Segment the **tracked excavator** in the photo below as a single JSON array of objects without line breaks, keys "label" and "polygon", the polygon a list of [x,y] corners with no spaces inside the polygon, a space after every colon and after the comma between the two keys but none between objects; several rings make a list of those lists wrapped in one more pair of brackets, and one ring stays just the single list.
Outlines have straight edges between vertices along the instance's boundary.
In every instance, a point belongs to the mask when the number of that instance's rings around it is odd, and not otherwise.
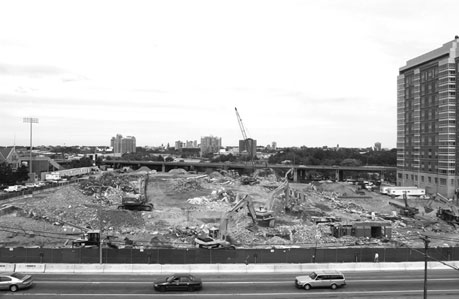
[{"label": "tracked excavator", "polygon": [[252,204],[247,195],[242,198],[243,199],[238,199],[235,205],[231,209],[224,213],[223,217],[221,219],[217,233],[213,236],[207,235],[203,233],[198,234],[194,241],[199,248],[214,249],[223,249],[221,248],[235,249],[235,246],[229,241],[228,230],[233,215],[241,210],[245,205],[249,210],[249,214],[252,218],[253,223],[256,224],[256,218],[252,215],[255,215],[255,211]]},{"label": "tracked excavator", "polygon": [[[267,202],[264,206],[259,206],[254,209],[255,216],[257,224],[264,226],[271,227],[271,228],[275,226],[275,220],[273,208],[276,198],[280,193],[285,192],[286,200],[288,200],[289,185],[288,178],[289,174],[293,171],[292,167],[285,175],[283,182],[272,192]],[[249,211],[250,214],[250,208]]]},{"label": "tracked excavator", "polygon": [[149,178],[148,173],[146,176],[139,178],[138,183],[138,188],[139,192],[137,193],[135,189],[134,192],[124,192],[122,196],[122,200],[121,205],[118,206],[118,209],[130,210],[139,211],[152,211],[154,206],[149,202],[147,194],[147,190]]},{"label": "tracked excavator", "polygon": [[393,202],[389,202],[389,204],[394,206],[400,209],[400,214],[401,214],[408,217],[413,217],[419,213],[419,209],[415,207],[410,207],[408,204],[407,194],[405,191],[403,194],[404,206]]}]

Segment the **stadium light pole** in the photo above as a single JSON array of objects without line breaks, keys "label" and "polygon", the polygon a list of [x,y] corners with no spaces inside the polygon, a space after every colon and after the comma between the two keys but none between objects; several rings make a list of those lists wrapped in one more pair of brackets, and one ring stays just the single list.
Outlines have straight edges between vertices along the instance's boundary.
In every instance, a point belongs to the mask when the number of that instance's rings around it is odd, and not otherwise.
[{"label": "stadium light pole", "polygon": [[32,177],[34,183],[35,181],[35,179],[33,177],[32,172],[32,125],[33,123],[37,123],[39,122],[38,118],[26,117],[28,118],[23,118],[23,122],[26,123],[30,123],[30,151],[29,170],[29,178],[32,182]]}]

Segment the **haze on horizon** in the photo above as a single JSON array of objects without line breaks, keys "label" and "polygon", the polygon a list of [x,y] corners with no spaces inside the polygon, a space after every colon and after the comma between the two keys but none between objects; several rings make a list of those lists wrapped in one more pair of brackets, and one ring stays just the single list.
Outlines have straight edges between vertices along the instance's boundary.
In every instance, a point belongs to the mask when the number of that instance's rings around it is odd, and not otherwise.
[{"label": "haze on horizon", "polygon": [[396,81],[398,70],[408,60],[432,50],[453,39],[458,32],[448,31],[456,27],[459,2],[451,0],[373,0],[277,1],[264,0],[242,1],[34,1],[0,1],[0,146],[29,144],[29,125],[23,122],[23,117],[37,117],[40,123],[33,125],[33,145],[109,145],[110,138],[118,134],[136,136],[138,146],[156,146],[177,141],[196,140],[209,135],[221,137],[223,145],[237,145],[241,135],[234,110],[236,106],[250,137],[257,140],[258,145],[266,145],[275,140],[280,147],[297,146],[369,147],[380,141],[384,148],[394,148],[396,144]]}]

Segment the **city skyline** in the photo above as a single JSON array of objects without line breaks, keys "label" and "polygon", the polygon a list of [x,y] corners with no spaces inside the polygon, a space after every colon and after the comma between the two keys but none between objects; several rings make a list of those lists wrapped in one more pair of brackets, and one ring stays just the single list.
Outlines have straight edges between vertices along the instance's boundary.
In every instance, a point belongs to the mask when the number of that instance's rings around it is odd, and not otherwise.
[{"label": "city skyline", "polygon": [[385,148],[396,148],[397,80],[399,68],[405,61],[440,46],[458,33],[446,30],[455,27],[455,13],[459,5],[453,1],[356,1],[192,1],[19,1],[0,3],[0,26],[9,30],[0,31],[0,117],[1,121],[0,146],[29,145],[29,126],[21,120],[26,117],[38,118],[41,122],[33,126],[33,145],[104,145],[117,133],[136,137],[138,146],[174,145],[176,140],[197,140],[205,136],[220,136],[224,145],[237,145],[242,136],[233,107],[238,108],[249,137],[264,146],[276,141],[279,147],[308,146],[370,147],[377,141]]}]

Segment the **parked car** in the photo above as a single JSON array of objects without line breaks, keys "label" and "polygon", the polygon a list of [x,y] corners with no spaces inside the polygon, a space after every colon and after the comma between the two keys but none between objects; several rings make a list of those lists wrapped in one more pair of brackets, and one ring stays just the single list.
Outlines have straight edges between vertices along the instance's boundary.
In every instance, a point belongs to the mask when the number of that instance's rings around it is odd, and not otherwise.
[{"label": "parked car", "polygon": [[168,290],[181,291],[193,291],[202,289],[202,284],[201,279],[193,275],[189,274],[173,274],[163,279],[154,282],[154,289],[159,291],[164,292]]},{"label": "parked car", "polygon": [[295,280],[295,284],[297,288],[303,288],[307,290],[314,287],[326,287],[334,289],[346,285],[345,276],[339,271],[328,270],[326,271],[318,271],[312,272],[308,275],[301,276],[297,276]]},{"label": "parked car", "polygon": [[17,290],[27,288],[33,285],[33,279],[31,275],[28,275],[16,272],[12,272],[8,273],[0,273],[0,289],[6,290],[10,290],[12,292],[16,292]]},{"label": "parked car", "polygon": [[14,186],[9,186],[9,187],[4,189],[5,192],[16,192],[21,191],[27,188],[24,187],[26,186],[16,185],[12,185]]}]

